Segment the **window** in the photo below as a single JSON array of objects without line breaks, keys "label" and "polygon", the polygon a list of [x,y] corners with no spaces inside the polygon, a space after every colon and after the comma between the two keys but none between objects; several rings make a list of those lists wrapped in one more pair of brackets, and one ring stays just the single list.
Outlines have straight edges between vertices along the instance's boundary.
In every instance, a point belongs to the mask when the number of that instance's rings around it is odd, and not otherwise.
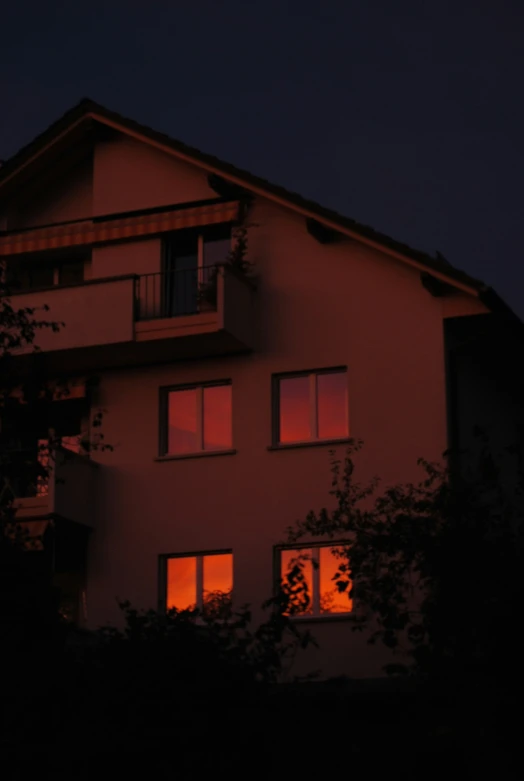
[{"label": "window", "polygon": [[195,313],[201,309],[202,301],[199,291],[213,283],[216,266],[225,262],[231,250],[231,225],[215,225],[199,231],[193,229],[178,231],[167,236],[164,241],[163,250],[163,259],[164,283],[162,312],[161,316],[166,317]]},{"label": "window", "polygon": [[274,377],[274,427],[273,444],[284,444],[321,441],[349,437],[347,378],[347,370],[344,368]]},{"label": "window", "polygon": [[290,614],[296,616],[307,616],[316,617],[334,614],[347,614],[353,611],[353,600],[349,598],[350,583],[342,593],[338,588],[337,581],[347,582],[347,560],[341,547],[325,546],[312,546],[307,548],[287,549],[279,549],[279,579],[286,590],[290,585]]},{"label": "window", "polygon": [[232,387],[229,381],[214,384],[191,386],[164,391],[162,410],[163,422],[161,434],[160,455],[177,455],[228,450],[232,449]]},{"label": "window", "polygon": [[84,279],[84,261],[80,259],[61,260],[51,259],[37,261],[9,263],[7,282],[9,287],[15,292],[65,285],[80,285]]},{"label": "window", "polygon": [[162,558],[162,571],[165,605],[167,610],[175,608],[179,610],[200,609],[207,618],[227,618],[231,615],[233,579],[233,556],[231,551],[221,551],[212,553],[168,556]]},{"label": "window", "polygon": [[84,263],[81,259],[75,261],[63,262],[57,267],[58,275],[58,285],[80,285],[84,280]]}]

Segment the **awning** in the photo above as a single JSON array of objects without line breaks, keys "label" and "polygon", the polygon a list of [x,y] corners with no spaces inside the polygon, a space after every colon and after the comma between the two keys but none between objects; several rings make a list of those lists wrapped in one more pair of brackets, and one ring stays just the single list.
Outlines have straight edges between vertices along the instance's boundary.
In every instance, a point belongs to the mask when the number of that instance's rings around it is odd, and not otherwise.
[{"label": "awning", "polygon": [[183,208],[172,207],[127,217],[90,219],[71,223],[9,233],[0,237],[0,256],[28,253],[85,245],[118,241],[140,236],[153,235],[185,228],[203,226],[238,220],[240,206],[239,201],[229,202],[211,203]]}]

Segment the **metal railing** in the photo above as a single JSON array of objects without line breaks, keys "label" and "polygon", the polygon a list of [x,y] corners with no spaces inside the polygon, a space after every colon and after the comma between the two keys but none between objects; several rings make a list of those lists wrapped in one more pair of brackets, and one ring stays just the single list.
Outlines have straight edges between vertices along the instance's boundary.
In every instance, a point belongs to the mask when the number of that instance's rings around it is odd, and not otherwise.
[{"label": "metal railing", "polygon": [[140,321],[174,317],[192,314],[211,309],[216,309],[217,303],[217,278],[219,271],[218,265],[198,268],[182,269],[151,273],[138,276],[136,280],[135,295],[135,319]]}]

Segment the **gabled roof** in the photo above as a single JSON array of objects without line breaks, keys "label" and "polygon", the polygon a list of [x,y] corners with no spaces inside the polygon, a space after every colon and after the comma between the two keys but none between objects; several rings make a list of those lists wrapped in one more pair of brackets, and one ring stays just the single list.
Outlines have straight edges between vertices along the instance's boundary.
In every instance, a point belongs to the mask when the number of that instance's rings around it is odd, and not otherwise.
[{"label": "gabled roof", "polygon": [[56,144],[67,143],[67,136],[73,136],[81,130],[84,124],[88,130],[90,124],[97,122],[150,143],[203,168],[211,174],[219,175],[230,182],[276,202],[354,240],[360,241],[434,276],[438,279],[479,297],[488,308],[517,319],[515,315],[494,290],[481,281],[454,267],[441,257],[435,258],[411,247],[352,219],[342,215],[283,187],[279,186],[177,140],[108,109],[89,99],[83,99],[33,140],[0,166],[0,195],[4,185],[15,178],[45,151]]}]

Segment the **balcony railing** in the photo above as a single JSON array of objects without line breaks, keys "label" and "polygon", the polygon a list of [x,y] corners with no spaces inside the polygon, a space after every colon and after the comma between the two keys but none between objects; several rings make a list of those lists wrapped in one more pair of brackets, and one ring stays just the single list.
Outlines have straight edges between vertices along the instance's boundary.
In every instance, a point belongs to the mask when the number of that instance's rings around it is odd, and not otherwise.
[{"label": "balcony railing", "polygon": [[[35,346],[45,353],[66,350],[92,348],[129,342],[133,340],[134,275],[93,279],[78,285],[53,287],[48,289],[24,292],[11,295],[11,302],[14,308],[34,308],[36,320],[65,323],[57,332],[50,328],[37,329],[34,343],[19,350],[16,354],[32,353]],[[41,311],[44,305],[48,307],[48,311]]]},{"label": "balcony railing", "polygon": [[0,452],[0,498],[4,501],[12,501],[17,511],[17,518],[36,517],[51,514],[56,514],[61,517],[86,526],[94,526],[95,475],[98,465],[87,456],[75,452],[65,447],[55,447],[52,456],[46,448],[36,447],[24,450],[4,450]]},{"label": "balcony railing", "polygon": [[216,310],[217,306],[217,277],[221,270],[217,265],[199,268],[181,269],[140,275],[136,280],[136,305],[135,316],[137,321],[160,319],[195,314],[203,311]]},{"label": "balcony railing", "polygon": [[23,499],[47,496],[49,484],[48,467],[49,456],[48,449],[36,447],[29,449],[3,450],[0,454],[0,474],[1,480],[0,491],[7,499]]},{"label": "balcony railing", "polygon": [[143,364],[180,358],[227,354],[252,349],[253,327],[253,284],[228,265],[221,265],[108,278],[101,277],[68,287],[57,287],[13,296],[12,303],[15,308],[48,306],[48,311],[40,315],[43,319],[65,324],[56,332],[50,328],[37,329],[34,343],[13,351],[30,368],[34,346],[48,354],[51,368],[58,372],[83,372],[109,366]]}]

